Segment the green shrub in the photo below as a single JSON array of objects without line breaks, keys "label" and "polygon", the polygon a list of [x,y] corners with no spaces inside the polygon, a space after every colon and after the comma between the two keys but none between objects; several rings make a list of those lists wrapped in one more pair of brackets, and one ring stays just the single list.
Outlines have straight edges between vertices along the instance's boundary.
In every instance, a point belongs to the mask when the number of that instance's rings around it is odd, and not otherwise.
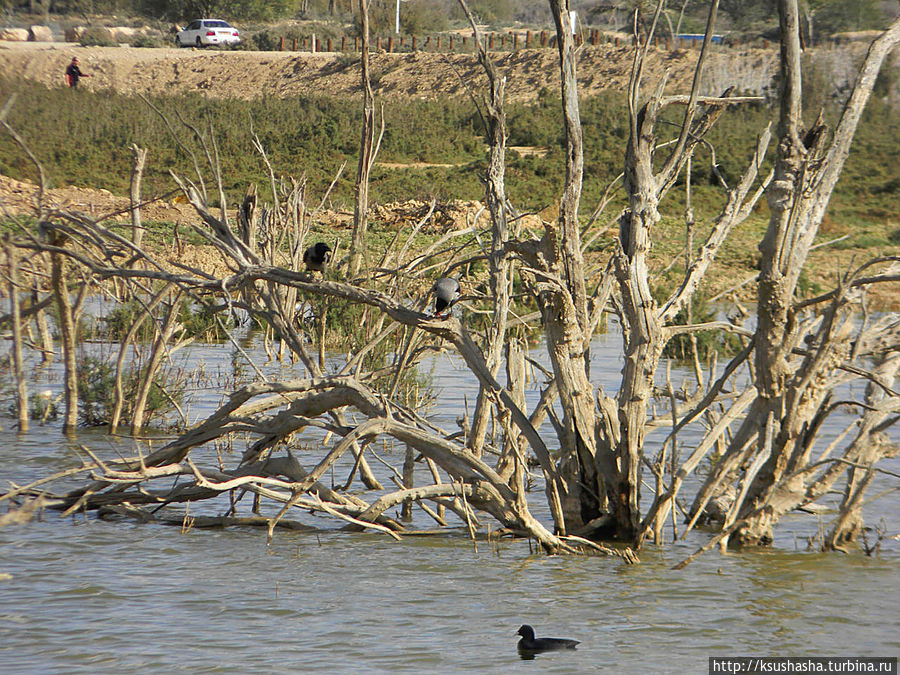
[{"label": "green shrub", "polygon": [[[226,331],[234,327],[234,318],[222,312],[215,312],[208,307],[196,305],[187,300],[181,300],[178,310],[178,320],[181,325],[180,337],[191,337],[203,342],[214,342],[228,338]],[[105,337],[112,341],[121,341],[138,318],[143,314],[145,305],[135,300],[129,300],[114,307],[103,320],[106,326]],[[153,320],[145,319],[134,337],[139,342],[149,342],[155,338],[155,331]]]},{"label": "green shrub", "polygon": [[[99,426],[110,423],[115,403],[114,385],[115,381],[115,364],[93,356],[86,356],[79,358],[76,376],[77,380],[79,400],[79,419],[84,426]],[[170,398],[179,403],[184,397],[184,385],[178,378],[174,377],[171,370],[160,369],[154,377],[144,411],[145,425],[160,418],[173,407]],[[146,367],[130,366],[123,374],[124,405],[122,419],[127,421],[133,414],[133,406],[140,385],[146,376]]]},{"label": "green shrub", "polygon": [[[19,98],[8,118],[42,163],[49,185],[79,184],[127,195],[133,159],[129,147],[131,143],[155,149],[144,175],[146,194],[166,192],[171,186],[168,168],[189,166],[190,161],[158,116],[137,98],[110,92],[84,92],[79,97],[19,80],[0,81],[0,100],[15,91]],[[277,100],[221,100],[212,105],[200,95],[156,96],[151,101],[162,110],[177,110],[196,127],[214,129],[226,193],[231,204],[241,199],[249,182],[259,184],[267,201],[268,171],[255,153],[249,131],[252,127],[266,149],[276,175],[291,175],[302,166],[311,193],[323,194],[343,161],[354,166],[359,150],[360,106],[322,97],[293,97]],[[385,108],[385,134],[378,160],[385,162],[434,162],[453,166],[399,171],[374,167],[369,198],[375,202],[436,197],[482,200],[484,194],[485,142],[480,120],[470,100],[461,97],[435,101],[413,101]],[[870,168],[897,166],[900,149],[897,116],[876,111],[864,116],[843,175],[829,206],[829,217],[836,223],[884,221],[877,214],[895,212],[896,180],[887,168],[878,173]],[[509,144],[549,146],[547,156],[508,157],[507,192],[520,211],[538,210],[558,201],[566,170],[557,94],[548,89],[532,104],[512,103],[507,108]],[[620,101],[612,94],[583,100],[581,115],[584,131],[585,161],[583,213],[598,203],[608,183],[621,171],[629,127]],[[730,110],[710,134],[721,172],[731,181],[742,172],[758,134],[773,111],[761,106]],[[699,221],[721,205],[721,191],[697,182],[709,183],[708,150],[699,147],[694,169],[694,209]],[[7,135],[0,135],[0,167],[11,178],[37,181],[36,170]],[[340,180],[330,197],[338,208],[353,203],[353,180]],[[676,213],[684,191],[675,189],[666,208]],[[334,69],[354,68],[355,57],[348,55],[333,64]],[[618,193],[608,212],[625,205]],[[190,142],[189,134],[179,129],[181,142]]]},{"label": "green shrub", "polygon": [[88,27],[81,36],[80,43],[83,46],[95,46],[114,47],[119,45],[114,39],[111,32],[107,28],[101,27]]},{"label": "green shrub", "polygon": [[280,46],[280,37],[267,30],[263,30],[251,35],[245,35],[242,44],[252,44],[255,49],[259,51],[278,51]]},{"label": "green shrub", "polygon": [[[739,351],[742,345],[738,335],[720,330],[705,330],[692,333],[696,339],[698,358],[704,362],[714,351],[721,357],[729,358]],[[693,358],[692,353],[691,334],[685,333],[680,333],[668,341],[663,351],[663,356],[679,361],[688,361]],[[717,310],[709,304],[703,296],[695,293],[691,309],[691,324],[697,324],[710,322],[716,320]],[[674,317],[673,325],[687,325],[687,311],[683,309]]]},{"label": "green shrub", "polygon": [[883,247],[891,244],[890,240],[879,234],[865,231],[863,231],[837,242],[832,246],[838,250],[876,248]]},{"label": "green shrub", "polygon": [[[122,341],[131,327],[144,312],[144,306],[135,300],[117,304],[103,319],[106,329],[106,338],[111,341]],[[153,338],[154,330],[151,321],[145,320],[137,331],[135,338],[138,342],[147,342]]]},{"label": "green shrub", "polygon": [[228,335],[227,331],[234,327],[234,320],[232,316],[224,312],[217,312],[206,306],[197,306],[185,299],[180,305],[178,319],[182,327],[182,337],[191,337],[203,342],[215,342],[227,339]]},{"label": "green shrub", "polygon": [[49,392],[45,392],[30,398],[30,417],[34,420],[38,420],[43,423],[49,420],[55,420],[59,414],[58,398],[54,400],[49,394]]},{"label": "green shrub", "polygon": [[161,37],[146,35],[142,35],[137,37],[131,42],[131,46],[137,48],[159,48],[169,46]]}]

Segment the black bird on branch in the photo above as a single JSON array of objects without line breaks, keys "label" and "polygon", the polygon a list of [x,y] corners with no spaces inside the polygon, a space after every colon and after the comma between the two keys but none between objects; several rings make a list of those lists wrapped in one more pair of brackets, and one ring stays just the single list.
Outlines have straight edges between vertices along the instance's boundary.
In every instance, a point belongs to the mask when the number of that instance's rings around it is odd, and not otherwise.
[{"label": "black bird on branch", "polygon": [[432,293],[435,297],[434,304],[434,317],[439,318],[446,312],[448,316],[452,307],[460,298],[460,286],[458,280],[452,277],[442,277],[436,281],[432,289]]},{"label": "black bird on branch", "polygon": [[332,249],[325,242],[320,242],[306,249],[303,256],[303,261],[306,267],[307,272],[318,271],[325,275],[332,257]]}]

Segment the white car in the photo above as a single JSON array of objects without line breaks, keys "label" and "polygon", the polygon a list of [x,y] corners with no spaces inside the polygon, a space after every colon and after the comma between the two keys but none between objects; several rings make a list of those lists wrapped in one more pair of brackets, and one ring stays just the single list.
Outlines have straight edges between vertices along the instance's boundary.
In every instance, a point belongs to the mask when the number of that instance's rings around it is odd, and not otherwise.
[{"label": "white car", "polygon": [[209,45],[222,45],[239,44],[241,40],[238,30],[225,21],[217,19],[204,19],[192,21],[185,29],[178,32],[175,37],[175,43],[176,47],[187,46],[201,47]]}]

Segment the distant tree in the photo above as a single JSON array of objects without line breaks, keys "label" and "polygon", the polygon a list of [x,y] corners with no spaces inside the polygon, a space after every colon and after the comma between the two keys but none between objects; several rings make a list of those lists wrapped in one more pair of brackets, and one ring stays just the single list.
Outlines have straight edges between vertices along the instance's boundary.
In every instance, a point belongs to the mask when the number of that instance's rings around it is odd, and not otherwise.
[{"label": "distant tree", "polygon": [[721,0],[720,5],[721,10],[728,16],[734,29],[748,29],[763,23],[770,24],[773,28],[777,26],[777,8],[775,0]]},{"label": "distant tree", "polygon": [[270,20],[284,17],[296,12],[299,4],[298,0],[139,0],[139,11],[158,18],[176,21],[187,21],[197,18],[220,17],[242,20]]},{"label": "distant tree", "polygon": [[446,9],[442,0],[417,0],[412,2],[404,2],[401,7],[400,21],[401,27],[401,32],[409,34],[416,34],[425,32],[446,30],[448,26]]},{"label": "distant tree", "polygon": [[[887,23],[885,14],[881,10],[879,0],[812,0],[804,4],[810,6],[810,10],[804,18],[815,27],[815,39],[821,39],[835,32],[884,28]],[[807,25],[807,31],[813,30]]]},{"label": "distant tree", "polygon": [[[478,21],[484,23],[506,23],[512,21],[514,12],[514,3],[510,0],[473,0],[468,3],[471,11]],[[463,20],[464,17],[457,7],[453,6],[452,14],[453,20]]]},{"label": "distant tree", "polygon": [[[400,32],[406,34],[420,34],[425,32],[446,30],[448,26],[446,1],[442,0],[401,0],[400,15]],[[396,15],[397,7],[396,0],[372,0],[369,7],[369,22],[370,32],[375,35],[393,33],[396,25]],[[359,15],[354,15],[353,28],[355,34],[360,35]]]}]

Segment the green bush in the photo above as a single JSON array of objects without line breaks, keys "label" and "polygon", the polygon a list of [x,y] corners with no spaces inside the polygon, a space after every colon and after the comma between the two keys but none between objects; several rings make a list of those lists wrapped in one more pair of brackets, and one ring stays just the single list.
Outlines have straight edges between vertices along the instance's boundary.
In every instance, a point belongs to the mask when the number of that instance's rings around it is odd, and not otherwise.
[{"label": "green bush", "polygon": [[[208,307],[195,305],[187,300],[181,300],[178,310],[178,320],[181,325],[180,337],[191,337],[203,342],[216,342],[227,338],[226,331],[234,327],[234,318],[222,312],[215,312]],[[116,305],[103,320],[106,327],[105,338],[112,341],[121,341],[138,318],[143,314],[145,305],[134,299]],[[145,319],[135,335],[136,342],[149,342],[155,338],[155,330],[153,320]]]},{"label": "green bush", "polygon": [[[703,361],[710,357],[713,352],[717,352],[719,356],[727,358],[732,356],[740,350],[742,345],[739,337],[735,334],[719,330],[707,330],[692,333],[696,339],[698,358]],[[690,361],[693,357],[690,333],[682,333],[675,336],[667,342],[663,352],[663,356],[679,361]],[[717,313],[715,307],[711,306],[702,295],[695,294],[691,308],[691,324],[698,324],[716,321]],[[673,321],[673,325],[687,325],[688,312],[683,308],[675,317]]]},{"label": "green bush", "polygon": [[[99,426],[110,423],[115,403],[114,389],[115,379],[115,364],[93,356],[84,355],[79,359],[76,376],[77,380],[79,400],[79,419],[84,426]],[[160,418],[173,407],[170,399],[180,402],[184,395],[184,384],[173,376],[170,370],[161,369],[154,377],[144,412],[145,425]],[[146,368],[131,366],[123,374],[124,405],[122,420],[129,420],[133,414],[133,405],[140,385],[146,376]],[[164,388],[168,394],[163,393]]]},{"label": "green bush", "polygon": [[273,31],[267,30],[263,30],[249,35],[245,35],[243,44],[252,44],[255,49],[259,51],[278,51],[280,48],[280,39],[282,35],[276,35]]},{"label": "green bush", "polygon": [[51,420],[57,419],[59,412],[58,398],[55,400],[48,395],[40,394],[30,399],[30,415],[31,419],[40,421],[42,423]]},{"label": "green bush", "polygon": [[[105,324],[106,330],[106,338],[111,341],[120,341],[125,338],[127,332],[144,311],[143,305],[135,300],[130,300],[126,302],[117,304],[102,320]],[[154,331],[152,322],[145,319],[135,335],[135,339],[139,342],[147,342],[153,338]]]},{"label": "green bush", "polygon": [[866,231],[862,231],[854,234],[846,239],[836,242],[832,246],[837,250],[878,248],[890,245],[890,237],[886,239],[885,237],[879,234]]},{"label": "green bush", "polygon": [[234,320],[232,316],[222,312],[217,312],[206,306],[197,306],[185,299],[180,305],[178,319],[182,327],[181,336],[194,338],[202,342],[215,342],[227,339],[227,331],[234,327]]},{"label": "green bush", "polygon": [[798,292],[801,297],[806,297],[815,296],[820,294],[825,291],[821,284],[811,280],[809,277],[809,268],[805,267],[801,272],[798,279]]},{"label": "green bush", "polygon": [[169,46],[161,37],[146,35],[142,35],[137,37],[131,42],[131,46],[137,48],[159,48]]},{"label": "green bush", "polygon": [[111,32],[107,28],[101,27],[88,27],[81,36],[80,43],[83,46],[93,46],[114,47],[119,45],[114,39]]}]

